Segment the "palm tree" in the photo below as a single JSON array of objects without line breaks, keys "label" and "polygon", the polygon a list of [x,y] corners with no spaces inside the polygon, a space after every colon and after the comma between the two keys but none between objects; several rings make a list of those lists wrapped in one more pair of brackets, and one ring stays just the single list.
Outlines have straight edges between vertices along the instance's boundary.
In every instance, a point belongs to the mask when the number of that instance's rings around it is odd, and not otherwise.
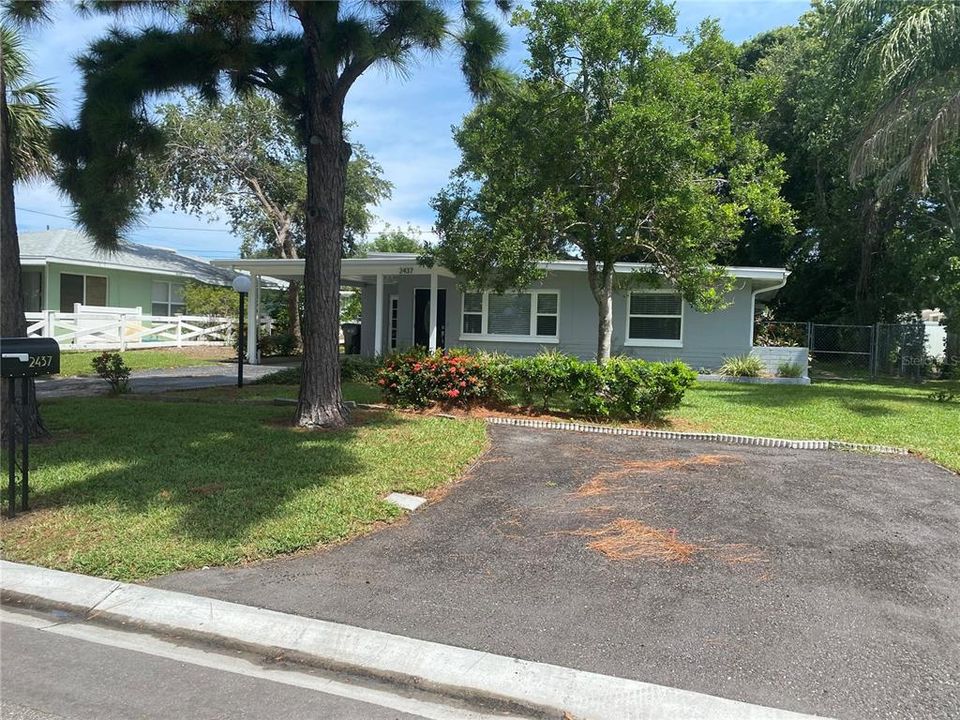
[{"label": "palm tree", "polygon": [[[193,88],[214,99],[227,79],[236,93],[258,88],[274,95],[302,130],[306,149],[307,197],[305,218],[304,359],[296,423],[304,427],[339,426],[347,421],[340,392],[338,338],[341,240],[343,235],[346,174],[351,148],[344,138],[343,108],[348,92],[359,77],[372,66],[392,66],[406,73],[416,51],[436,52],[450,41],[461,50],[461,66],[473,94],[482,96],[504,78],[493,62],[505,46],[505,37],[480,0],[461,0],[458,13],[450,13],[451,3],[438,0],[356,0],[349,2],[315,2],[297,0],[238,3],[225,0],[186,0],[145,3],[93,0],[89,5],[109,13],[148,6],[167,14],[166,22],[131,33],[115,30],[92,46],[78,62],[83,75],[83,102],[77,126],[58,129],[54,147],[64,167],[57,180],[77,205],[77,219],[102,247],[110,248],[135,219],[138,199],[136,172],[139,156],[157,151],[162,139],[144,106],[151,97],[170,90]],[[510,0],[496,0],[495,5],[505,12]]]},{"label": "palm tree", "polygon": [[[13,23],[19,19],[36,19],[30,15],[25,18],[6,12],[0,24],[0,135],[0,332],[6,337],[26,335],[19,243],[15,209],[15,182],[49,176],[54,168],[49,146],[50,124],[54,103],[53,89],[49,84],[32,80],[21,36]],[[35,393],[32,381],[28,385],[32,415],[27,421],[32,435],[42,434],[44,429],[36,408]],[[13,398],[9,397],[4,384],[2,405],[4,419],[11,416]],[[0,433],[6,432],[7,426],[4,421]]]},{"label": "palm tree", "polygon": [[955,0],[840,0],[837,17],[839,26],[850,27],[860,23],[870,23],[874,28],[860,57],[865,78],[877,87],[881,102],[856,141],[849,163],[849,179],[854,185],[868,176],[877,176],[877,195],[886,197],[905,179],[914,193],[925,193],[928,189],[928,178],[942,148],[960,138],[960,4]]}]

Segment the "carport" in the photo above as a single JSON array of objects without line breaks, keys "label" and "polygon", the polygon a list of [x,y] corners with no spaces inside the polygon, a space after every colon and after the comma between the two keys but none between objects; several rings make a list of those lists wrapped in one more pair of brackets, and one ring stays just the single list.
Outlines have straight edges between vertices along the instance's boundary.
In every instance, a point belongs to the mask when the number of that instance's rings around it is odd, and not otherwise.
[{"label": "carport", "polygon": [[[439,347],[438,324],[438,298],[440,291],[440,278],[454,278],[451,273],[440,267],[429,268],[418,264],[416,253],[370,253],[366,258],[346,258],[341,261],[341,289],[360,289],[372,293],[373,314],[363,326],[374,326],[372,349],[373,355],[380,355],[393,347],[389,335],[394,325],[385,322],[387,312],[400,312],[401,299],[395,288],[401,277],[421,276],[428,285],[429,299],[425,304],[426,320],[425,324],[426,336],[424,344],[432,351]],[[269,277],[289,281],[302,281],[304,276],[305,259],[232,259],[212,261],[215,266],[249,274],[253,280],[247,311],[248,327],[255,327],[255,322],[260,313],[262,278]],[[253,365],[259,362],[256,352],[256,337],[251,333],[247,340],[247,354]],[[389,308],[386,301],[389,296],[391,301]],[[409,308],[411,317],[414,308]]]}]

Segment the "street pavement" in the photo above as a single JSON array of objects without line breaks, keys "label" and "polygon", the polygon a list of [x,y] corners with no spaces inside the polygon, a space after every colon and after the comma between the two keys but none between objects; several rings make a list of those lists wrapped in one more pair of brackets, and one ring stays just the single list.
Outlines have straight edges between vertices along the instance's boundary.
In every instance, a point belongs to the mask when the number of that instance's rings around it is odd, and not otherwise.
[{"label": "street pavement", "polygon": [[[236,364],[219,363],[207,365],[177,368],[131,371],[130,391],[134,393],[160,393],[170,391],[234,385],[237,381],[237,368]],[[105,381],[96,377],[37,378],[36,389],[39,398],[50,398],[106,394],[110,388]],[[269,364],[265,365],[244,365],[244,381],[251,381],[285,368],[286,365]]]},{"label": "street pavement", "polygon": [[292,670],[279,663],[268,667],[239,656],[179,646],[156,638],[89,625],[66,628],[80,637],[38,629],[35,617],[4,611],[0,624],[0,720],[181,720],[282,718],[286,720],[498,720],[504,716],[477,713],[448,700],[352,678],[326,676],[300,668]]},{"label": "street pavement", "polygon": [[236,568],[218,568],[174,574],[154,581],[157,586],[416,638],[674,687],[771,707],[850,720],[943,720],[960,717],[960,476],[911,457],[733,446],[492,426],[490,451],[465,479],[404,522],[328,550]]}]

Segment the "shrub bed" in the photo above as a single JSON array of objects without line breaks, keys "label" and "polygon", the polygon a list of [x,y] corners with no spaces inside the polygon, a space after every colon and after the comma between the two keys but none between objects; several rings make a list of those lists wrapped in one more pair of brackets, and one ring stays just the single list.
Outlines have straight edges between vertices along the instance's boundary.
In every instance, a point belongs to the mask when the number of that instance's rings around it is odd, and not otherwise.
[{"label": "shrub bed", "polygon": [[381,388],[387,401],[400,406],[424,408],[435,404],[468,405],[492,398],[492,386],[488,369],[474,356],[452,352],[438,351],[431,354],[419,349],[415,349],[393,355],[387,358],[378,374],[377,383]]},{"label": "shrub bed", "polygon": [[387,401],[400,406],[421,408],[439,404],[464,406],[500,400],[512,395],[524,406],[547,410],[553,407],[560,407],[579,417],[653,421],[666,411],[678,406],[685,392],[695,382],[696,374],[682,362],[652,362],[616,356],[602,366],[560,353],[543,353],[532,357],[514,358],[498,355],[472,354],[462,349],[429,353],[410,351],[388,357],[376,380]]}]

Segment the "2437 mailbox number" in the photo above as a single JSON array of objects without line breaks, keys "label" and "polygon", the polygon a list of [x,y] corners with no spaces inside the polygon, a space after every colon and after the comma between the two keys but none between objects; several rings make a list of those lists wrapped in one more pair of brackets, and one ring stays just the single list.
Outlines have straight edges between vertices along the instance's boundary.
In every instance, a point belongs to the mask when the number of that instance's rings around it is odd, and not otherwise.
[{"label": "2437 mailbox number", "polygon": [[29,364],[29,368],[40,368],[49,367],[52,366],[53,356],[49,355],[39,355],[30,357]]}]

